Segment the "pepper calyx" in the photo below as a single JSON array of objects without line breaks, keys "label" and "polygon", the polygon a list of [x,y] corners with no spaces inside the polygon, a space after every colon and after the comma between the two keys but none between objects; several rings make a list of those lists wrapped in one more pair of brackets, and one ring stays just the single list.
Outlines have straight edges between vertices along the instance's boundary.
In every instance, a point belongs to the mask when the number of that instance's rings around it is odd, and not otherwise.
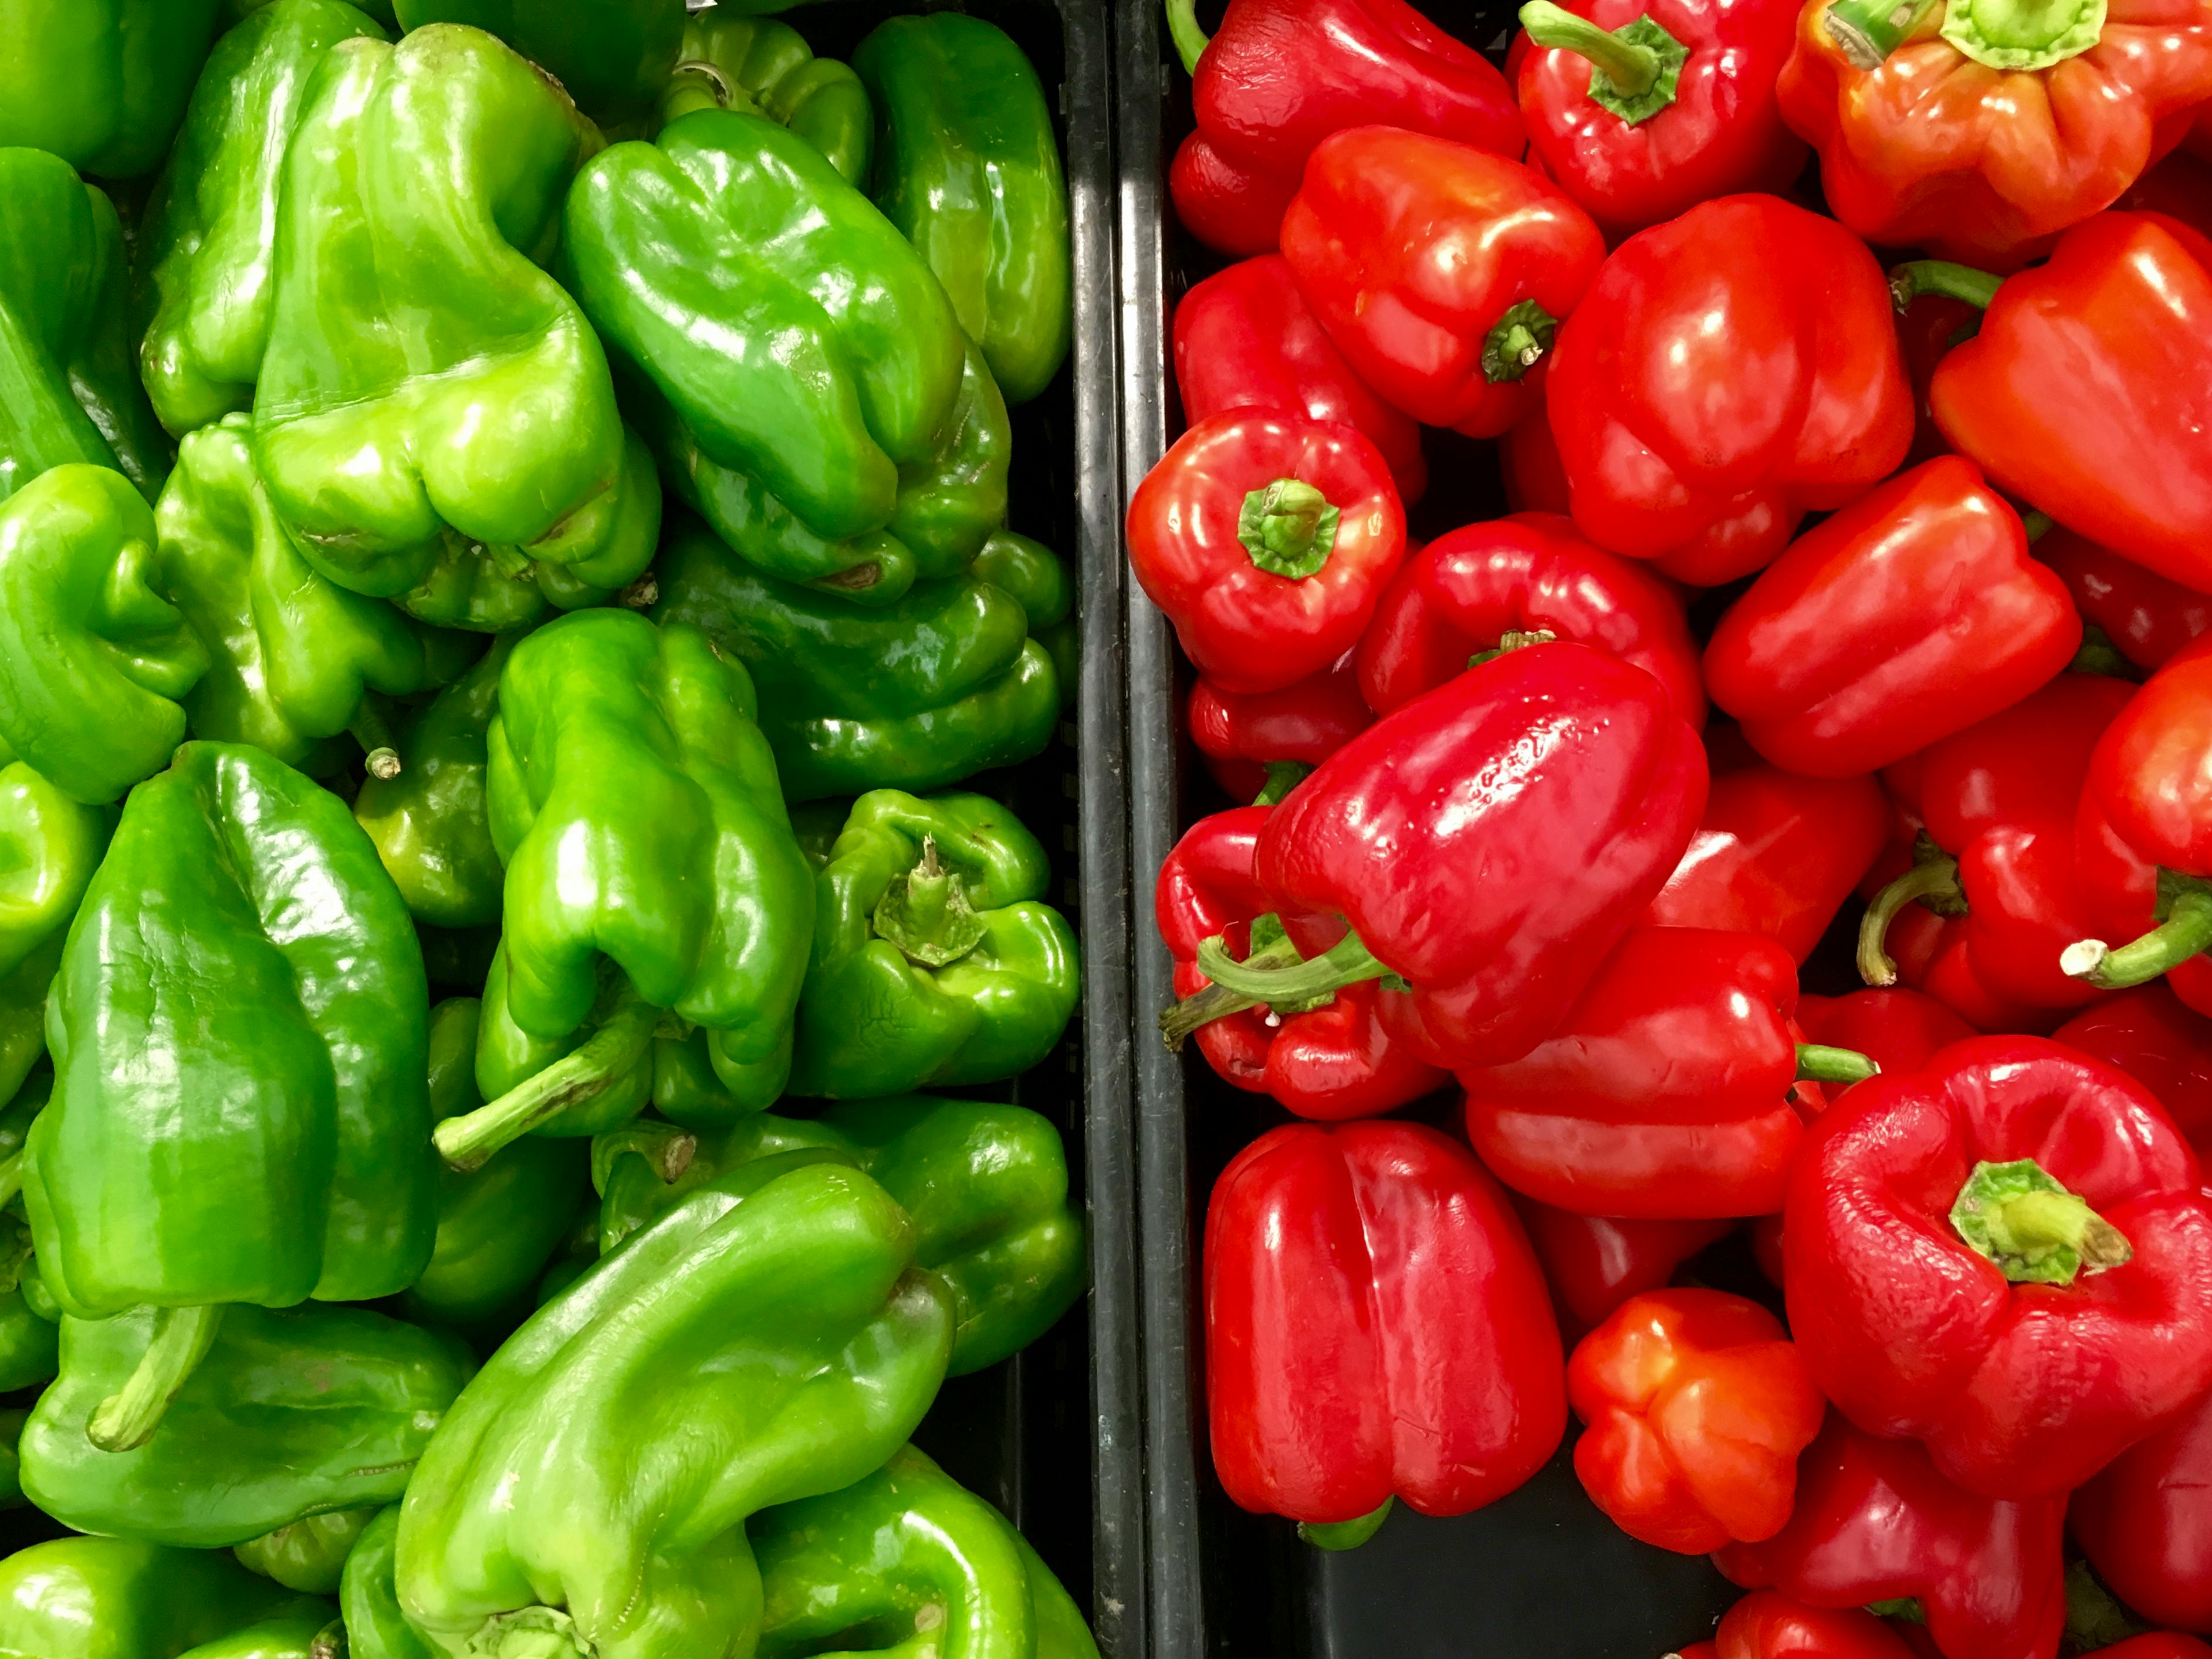
[{"label": "pepper calyx", "polygon": [[1313,1547],[1331,1551],[1342,1551],[1357,1547],[1370,1540],[1389,1515],[1395,1504],[1395,1495],[1367,1515],[1341,1522],[1299,1522],[1297,1528],[1301,1540]]},{"label": "pepper calyx", "polygon": [[971,953],[984,940],[987,925],[973,908],[959,876],[942,864],[933,836],[924,834],[920,858],[912,870],[894,878],[876,906],[872,919],[874,932],[915,965],[933,969],[948,966]]},{"label": "pepper calyx", "polygon": [[1332,552],[1340,519],[1340,512],[1315,485],[1293,477],[1280,477],[1247,493],[1238,514],[1237,537],[1256,568],[1291,580],[1303,580],[1320,572]]},{"label": "pepper calyx", "polygon": [[2212,881],[2160,867],[2154,919],[2159,925],[2127,944],[2115,948],[2094,938],[2076,941],[2061,952],[2061,970],[2101,989],[2119,989],[2145,983],[2212,947]]},{"label": "pepper calyx", "polygon": [[1486,380],[1492,385],[1519,381],[1548,354],[1558,331],[1559,319],[1534,300],[1523,300],[1508,307],[1486,337],[1480,362]]},{"label": "pepper calyx", "polygon": [[1954,1229],[1970,1247],[1997,1266],[2009,1282],[2069,1285],[2082,1273],[2097,1273],[2122,1265],[2132,1258],[2132,1246],[2119,1231],[2031,1159],[1977,1163],[1949,1212]]},{"label": "pepper calyx", "polygon": [[1529,40],[1540,46],[1572,52],[1591,62],[1592,69],[1588,91],[1592,100],[1633,126],[1659,113],[1676,101],[1680,73],[1690,49],[1648,14],[1610,32],[1549,0],[1528,0],[1518,15]]}]

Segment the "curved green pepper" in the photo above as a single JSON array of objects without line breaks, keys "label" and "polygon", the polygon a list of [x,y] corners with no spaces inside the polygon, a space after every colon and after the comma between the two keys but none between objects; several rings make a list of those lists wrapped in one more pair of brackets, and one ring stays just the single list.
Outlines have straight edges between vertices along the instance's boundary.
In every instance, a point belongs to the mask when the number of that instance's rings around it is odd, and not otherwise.
[{"label": "curved green pepper", "polygon": [[341,1583],[340,1601],[347,1642],[347,1659],[437,1659],[429,1645],[406,1620],[398,1602],[394,1580],[394,1560],[401,1510],[397,1504],[380,1512],[369,1524],[347,1559]]},{"label": "curved green pepper", "polygon": [[338,1590],[345,1562],[366,1528],[380,1510],[373,1506],[324,1512],[305,1517],[234,1547],[234,1555],[245,1567],[287,1588],[307,1594],[327,1595]]},{"label": "curved green pepper", "polygon": [[254,12],[219,40],[191,95],[183,127],[146,208],[139,258],[146,284],[138,308],[150,314],[139,344],[138,364],[155,412],[171,434],[179,436],[232,411],[249,409],[268,340],[281,167],[289,137],[304,112],[307,84],[328,47],[356,36],[384,37],[375,21],[343,0],[278,0]]},{"label": "curved green pepper", "polygon": [[696,1188],[756,1160],[807,1149],[839,1154],[878,1181],[905,1208],[916,1230],[915,1261],[943,1279],[953,1293],[956,1334],[948,1374],[963,1375],[995,1363],[1035,1341],[1077,1302],[1088,1281],[1083,1219],[1067,1202],[1068,1176],[1061,1139],[1048,1120],[1024,1107],[904,1095],[890,1099],[838,1103],[812,1120],[763,1114],[717,1133],[689,1134],[649,1120],[599,1137],[592,1146],[593,1176],[602,1194],[600,1246],[609,1252]]},{"label": "curved green pepper", "polygon": [[686,27],[684,0],[397,0],[396,13],[402,27],[410,31],[435,21],[469,25],[495,35],[556,78],[581,109],[600,122],[620,122],[648,110],[676,65]]},{"label": "curved green pepper", "polygon": [[864,1651],[991,1656],[993,1659],[1097,1659],[1097,1649],[1073,1599],[1014,1528],[988,1503],[962,1487],[911,1444],[900,1449],[875,1474],[844,1490],[763,1511],[748,1525],[763,1580],[764,1613],[759,1659],[792,1659],[835,1650],[854,1659]]},{"label": "curved green pepper", "polygon": [[1032,638],[1045,649],[1054,667],[1063,711],[1073,706],[1080,690],[1080,632],[1074,611],[1074,587],[1063,562],[1048,547],[1032,538],[1003,529],[994,532],[969,568],[970,575],[1014,595],[1024,605]]},{"label": "curved green pepper", "polygon": [[[119,469],[149,501],[158,493],[167,465],[167,444],[138,380],[125,314],[128,258],[120,221],[107,195],[82,181],[66,161],[40,149],[0,148],[0,221],[9,230],[0,240],[0,501],[50,468],[76,462]],[[0,36],[9,46],[0,57],[0,129],[10,107],[6,82],[17,58],[10,21],[19,6],[0,6]],[[52,13],[77,2],[35,3],[31,9]]]},{"label": "curved green pepper", "polygon": [[[592,556],[631,517],[602,498],[633,480],[604,351],[575,303],[536,263],[558,235],[562,194],[574,167],[599,145],[598,133],[552,82],[490,35],[459,26],[429,25],[392,46],[365,38],[341,42],[325,55],[285,161],[272,322],[254,404],[254,457],[270,501],[310,563],[337,583],[379,597],[398,597],[423,586],[451,549],[447,535],[568,564]],[[599,527],[590,538],[564,533],[584,514]]]},{"label": "curved green pepper", "polygon": [[410,1481],[398,1528],[396,1584],[405,1614],[438,1650],[559,1659],[647,1651],[665,1659],[714,1659],[748,1650],[758,1628],[762,1591],[743,1523],[757,1510],[847,1486],[882,1464],[921,1419],[943,1378],[952,1329],[942,1286],[912,1267],[913,1228],[890,1194],[858,1171],[796,1155],[750,1166],[690,1196],[548,1304],[489,1360],[450,1413]]},{"label": "curved green pepper", "polygon": [[656,110],[656,131],[696,109],[739,109],[765,115],[805,138],[855,188],[866,189],[873,152],[874,118],[868,94],[850,65],[816,57],[798,31],[784,24],[751,17],[718,6],[691,15],[685,26],[680,59]]},{"label": "curved green pepper", "polygon": [[295,1595],[243,1569],[227,1554],[172,1548],[122,1538],[68,1537],[35,1545],[0,1560],[0,1654],[43,1659],[210,1659],[237,1651],[225,1640],[275,1620],[305,1627],[312,1619],[329,1620],[328,1604]]},{"label": "curved green pepper", "polygon": [[[27,764],[14,761],[0,768],[0,1102],[13,1102],[45,1049],[44,1011],[48,987],[59,963],[67,928],[107,847],[116,817],[112,809],[87,806],[68,797]],[[0,1110],[0,1159],[12,1159],[21,1148],[21,1133],[9,1128],[9,1112]],[[0,1203],[21,1189],[19,1171],[0,1179]]]},{"label": "curved green pepper", "polygon": [[873,101],[879,129],[872,195],[941,280],[966,331],[979,345],[1008,403],[1020,404],[1039,394],[1054,378],[1072,343],[1072,261],[1067,195],[1049,106],[1034,67],[1012,39],[991,22],[951,10],[889,18],[856,47],[853,64]]},{"label": "curved green pepper", "polygon": [[711,535],[695,530],[678,537],[658,561],[658,619],[697,625],[750,671],[763,696],[763,728],[774,749],[785,794],[793,801],[854,793],[878,787],[931,789],[1041,753],[1056,728],[1060,696],[1057,672],[1015,595],[969,575],[921,584],[895,604],[868,611],[759,573]]},{"label": "curved green pepper", "polygon": [[110,179],[129,179],[152,170],[167,153],[214,36],[216,0],[9,0],[0,9],[0,35],[8,47],[0,56],[0,145],[25,145],[53,152],[77,168]]}]

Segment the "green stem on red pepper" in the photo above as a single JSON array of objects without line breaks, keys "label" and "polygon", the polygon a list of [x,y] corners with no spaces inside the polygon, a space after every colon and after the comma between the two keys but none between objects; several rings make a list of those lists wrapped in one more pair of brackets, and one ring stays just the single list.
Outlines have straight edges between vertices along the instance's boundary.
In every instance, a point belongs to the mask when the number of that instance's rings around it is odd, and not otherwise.
[{"label": "green stem on red pepper", "polygon": [[1395,1497],[1386,1498],[1381,1505],[1366,1515],[1346,1522],[1332,1523],[1299,1522],[1297,1530],[1301,1540],[1316,1547],[1334,1552],[1354,1548],[1367,1542],[1381,1527],[1395,1506]]},{"label": "green stem on red pepper", "polygon": [[1856,961],[1863,982],[1871,987],[1888,987],[1897,983],[1896,964],[1885,950],[1887,930],[1897,914],[1908,903],[1920,902],[1940,915],[1965,915],[1966,902],[1960,880],[1958,861],[1941,850],[1923,830],[1915,840],[1913,867],[1886,885],[1870,902],[1861,925]]},{"label": "green stem on red pepper", "polygon": [[1876,69],[1913,31],[1936,3],[1936,0],[1837,0],[1823,18],[1825,29],[1845,58],[1855,67],[1867,72]]},{"label": "green stem on red pepper", "polygon": [[1252,805],[1272,805],[1278,804],[1295,787],[1314,771],[1315,768],[1307,763],[1290,761],[1270,763],[1265,767],[1266,781],[1261,790],[1255,796]]},{"label": "green stem on red pepper", "polygon": [[2100,1273],[2131,1260],[2133,1248],[2124,1236],[2029,1158],[2001,1163],[1979,1161],[1962,1188],[1949,1214],[1954,1228],[1972,1248],[1995,1263],[2010,1281],[2069,1285],[2081,1273]]},{"label": "green stem on red pepper", "polygon": [[1519,18],[1530,40],[1544,47],[1571,52],[1589,60],[1593,67],[1588,92],[1592,100],[1632,125],[1660,113],[1675,101],[1680,72],[1689,49],[1650,15],[1640,16],[1617,30],[1608,31],[1548,0],[1530,0],[1520,9]]},{"label": "green stem on red pepper", "polygon": [[[1179,1053],[1184,1041],[1203,1024],[1263,1005],[1267,998],[1231,989],[1218,981],[1187,997],[1161,1012],[1158,1022],[1169,1050]],[[1286,933],[1254,949],[1239,966],[1263,972],[1278,972],[1300,965],[1305,959]],[[1218,945],[1218,939],[1207,942]]]},{"label": "green stem on red pepper", "polygon": [[2067,974],[2102,989],[2120,989],[2148,982],[2212,947],[2212,884],[2160,869],[2156,927],[2117,949],[2099,939],[2077,940],[2062,953],[2061,968]]},{"label": "green stem on red pepper", "polygon": [[1558,319],[1536,301],[1527,299],[1509,307],[1486,337],[1480,361],[1486,379],[1492,385],[1521,380],[1549,352],[1559,328]]},{"label": "green stem on red pepper", "polygon": [[105,1452],[124,1452],[143,1445],[154,1435],[169,1404],[210,1350],[220,1328],[225,1305],[216,1304],[161,1309],[156,1311],[148,1349],[121,1390],[94,1409],[86,1427],[87,1438]]},{"label": "green stem on red pepper", "polygon": [[1164,9],[1170,33],[1186,71],[1194,75],[1200,58],[1211,38],[1198,24],[1195,16],[1195,0],[1164,0]]},{"label": "green stem on red pepper", "polygon": [[1910,261],[1893,268],[1888,276],[1893,307],[1901,314],[1915,299],[1927,295],[1953,298],[1985,312],[2004,280],[1996,275],[1953,262],[1936,260]]},{"label": "green stem on red pepper", "polygon": [[1798,1080],[1850,1084],[1868,1079],[1879,1073],[1880,1066],[1874,1060],[1861,1052],[1825,1045],[1800,1043],[1796,1046],[1796,1077]]},{"label": "green stem on red pepper", "polygon": [[1251,998],[1255,1004],[1308,1003],[1356,983],[1391,975],[1393,971],[1373,956],[1356,933],[1350,933],[1324,954],[1287,967],[1257,965],[1253,958],[1241,963],[1230,955],[1220,936],[1201,942],[1195,958],[1200,969],[1218,986]]},{"label": "green stem on red pepper", "polygon": [[1324,567],[1334,547],[1341,514],[1317,488],[1297,478],[1282,477],[1247,493],[1239,512],[1237,536],[1255,568],[1293,580],[1314,576]]}]

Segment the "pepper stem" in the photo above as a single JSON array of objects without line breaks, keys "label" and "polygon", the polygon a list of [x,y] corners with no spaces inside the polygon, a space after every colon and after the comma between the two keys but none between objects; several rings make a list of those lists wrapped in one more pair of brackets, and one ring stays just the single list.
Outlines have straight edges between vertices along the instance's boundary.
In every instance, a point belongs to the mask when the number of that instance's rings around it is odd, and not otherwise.
[{"label": "pepper stem", "polygon": [[1480,362],[1486,380],[1492,385],[1520,380],[1547,354],[1556,336],[1559,320],[1535,301],[1522,301],[1507,308],[1486,337]]},{"label": "pepper stem", "polygon": [[[2154,980],[2182,963],[2212,948],[2212,885],[2182,886],[2172,897],[2157,927],[2117,950],[2097,939],[2081,939],[2066,947],[2060,958],[2062,971],[2103,990],[2121,989]],[[2161,871],[2161,887],[2169,886],[2170,872]]]},{"label": "pepper stem", "polygon": [[[1179,1053],[1186,1039],[1205,1024],[1259,1006],[1266,999],[1231,990],[1218,982],[1182,999],[1159,1014],[1158,1023],[1169,1051]],[[1304,958],[1286,934],[1247,956],[1242,967],[1278,972],[1303,964]]]},{"label": "pepper stem", "polygon": [[1891,53],[1909,37],[1936,3],[1936,0],[1839,0],[1829,8],[1823,20],[1826,30],[1845,59],[1863,72],[1877,70]]},{"label": "pepper stem", "polygon": [[1941,31],[1943,39],[1962,54],[1982,65],[2003,71],[2032,72],[2048,69],[2099,44],[2107,14],[2106,0],[1950,0]]},{"label": "pepper stem", "polygon": [[2116,647],[2108,635],[2094,623],[2084,623],[2081,644],[2065,671],[2130,680],[2136,678],[2135,667]]},{"label": "pepper stem", "polygon": [[124,1452],[144,1444],[155,1432],[168,1406],[209,1352],[220,1328],[226,1305],[213,1304],[155,1310],[149,1346],[119,1392],[102,1401],[92,1413],[86,1429],[88,1440],[104,1452]]},{"label": "pepper stem", "polygon": [[317,1634],[310,1646],[309,1659],[348,1659],[349,1649],[343,1620],[333,1620]]},{"label": "pepper stem", "polygon": [[1290,761],[1269,763],[1266,768],[1266,781],[1262,788],[1254,799],[1252,805],[1272,805],[1278,804],[1294,788],[1315,770],[1315,767],[1306,763]]},{"label": "pepper stem", "polygon": [[541,1605],[491,1617],[475,1634],[465,1651],[482,1659],[593,1659],[596,1650],[577,1632],[568,1613]]},{"label": "pepper stem", "polygon": [[1332,1523],[1299,1522],[1297,1530],[1301,1540],[1316,1547],[1332,1551],[1343,1551],[1357,1547],[1370,1540],[1387,1518],[1395,1505],[1395,1497],[1386,1498],[1379,1507],[1365,1515],[1346,1522]]},{"label": "pepper stem", "polygon": [[874,909],[872,919],[874,931],[915,965],[933,969],[945,968],[973,952],[986,937],[987,926],[971,906],[959,877],[941,863],[933,836],[924,834],[920,859],[912,870],[892,879]]},{"label": "pepper stem", "polygon": [[1796,1077],[1798,1080],[1848,1084],[1862,1081],[1878,1074],[1881,1067],[1871,1057],[1856,1051],[1825,1045],[1801,1043],[1796,1046]]},{"label": "pepper stem", "polygon": [[1384,977],[1393,971],[1374,957],[1356,933],[1350,933],[1324,954],[1287,968],[1272,968],[1249,961],[1240,963],[1230,955],[1219,935],[1202,942],[1197,952],[1197,966],[1214,983],[1271,1005],[1310,1001],[1358,982]]},{"label": "pepper stem", "polygon": [[1196,21],[1194,0],[1164,0],[1164,9],[1170,33],[1186,71],[1194,76],[1201,56],[1211,39]]},{"label": "pepper stem", "polygon": [[670,1122],[641,1120],[593,1137],[590,1152],[593,1189],[604,1197],[615,1164],[623,1156],[634,1154],[642,1158],[664,1184],[672,1184],[686,1174],[696,1154],[697,1137]]},{"label": "pepper stem", "polygon": [[1467,666],[1471,669],[1513,652],[1539,644],[1554,642],[1558,635],[1550,629],[1521,630],[1510,629],[1502,634],[1497,647],[1469,655]]},{"label": "pepper stem", "polygon": [[622,1004],[584,1044],[495,1100],[469,1113],[441,1121],[433,1132],[435,1146],[450,1167],[464,1174],[480,1168],[498,1151],[573,1105],[593,1097],[642,1060],[653,1039],[662,1011],[639,1000]]},{"label": "pepper stem", "polygon": [[403,766],[396,748],[397,739],[381,707],[373,696],[365,692],[348,730],[365,751],[365,769],[371,777],[387,781],[399,775]]},{"label": "pepper stem", "polygon": [[1574,52],[1594,65],[1588,90],[1591,100],[1632,126],[1655,116],[1675,102],[1680,71],[1689,50],[1650,15],[1638,17],[1617,30],[1608,31],[1548,0],[1528,0],[1518,15],[1528,38],[1540,46]]},{"label": "pepper stem", "polygon": [[1340,513],[1316,486],[1295,477],[1280,477],[1246,495],[1239,513],[1237,537],[1255,568],[1293,580],[1310,577],[1322,570],[1334,548]]},{"label": "pepper stem", "polygon": [[1996,275],[1952,262],[1935,260],[1906,262],[1891,269],[1889,284],[1894,308],[1901,314],[1917,297],[1933,295],[1954,298],[1985,312],[2004,280]]},{"label": "pepper stem", "polygon": [[2104,1272],[2131,1260],[2132,1248],[2128,1240],[2080,1198],[2065,1188],[2031,1158],[2002,1163],[1978,1162],[1949,1213],[1954,1228],[1968,1245],[1998,1266],[2008,1281],[2069,1285],[2079,1273]]},{"label": "pepper stem", "polygon": [[19,1195],[22,1189],[25,1152],[20,1148],[16,1152],[0,1161],[0,1209],[3,1209]]},{"label": "pepper stem", "polygon": [[1863,982],[1871,987],[1888,987],[1897,983],[1897,966],[1885,949],[1887,930],[1897,915],[1908,902],[1924,902],[1939,915],[1964,915],[1966,902],[1956,860],[1942,853],[1923,830],[1916,840],[1914,867],[1893,880],[1876,894],[1862,921],[1856,961]]}]

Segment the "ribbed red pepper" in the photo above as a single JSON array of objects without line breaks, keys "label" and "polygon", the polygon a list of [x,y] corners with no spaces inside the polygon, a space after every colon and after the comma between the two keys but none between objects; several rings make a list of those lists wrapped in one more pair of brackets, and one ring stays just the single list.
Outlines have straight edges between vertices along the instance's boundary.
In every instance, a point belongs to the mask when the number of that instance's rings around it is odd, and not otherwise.
[{"label": "ribbed red pepper", "polygon": [[2188,1007],[2163,983],[2153,983],[2104,998],[2055,1030],[2052,1038],[2128,1073],[2153,1094],[2191,1142],[2203,1162],[2212,1151],[2212,1018]]},{"label": "ribbed red pepper", "polygon": [[1550,1286],[1564,1328],[1585,1331],[1599,1323],[1631,1297],[1666,1285],[1683,1262],[1728,1234],[1735,1224],[1728,1220],[1646,1220],[1583,1216],[1512,1194],[1514,1206],[1522,1221]]},{"label": "ribbed red pepper", "polygon": [[2127,660],[2145,670],[2156,670],[2184,647],[2212,628],[2212,597],[2188,589],[2061,526],[2054,526],[2033,543],[2034,557],[2057,573],[2086,621],[2100,629]]},{"label": "ribbed red pepper", "polygon": [[1250,804],[1273,785],[1275,799],[1296,781],[1373,722],[1374,714],[1361,695],[1352,659],[1348,656],[1334,667],[1277,690],[1255,693],[1231,692],[1201,678],[1194,684],[1186,708],[1186,725],[1211,774],[1233,799]]},{"label": "ribbed red pepper", "polygon": [[1914,1659],[1914,1650],[1879,1618],[1856,1608],[1816,1609],[1772,1591],[1757,1591],[1738,1601],[1722,1619],[1714,1640],[1682,1648],[1672,1659]]},{"label": "ribbed red pepper", "polygon": [[1797,1004],[1797,1021],[1808,1041],[1863,1053],[1887,1073],[1908,1073],[1925,1065],[1940,1049],[1977,1035],[1975,1029],[1941,1000],[1912,989],[1899,988],[1863,990],[1837,997],[1803,994]]},{"label": "ribbed red pepper", "polygon": [[2072,1496],[2068,1517],[2075,1538],[2103,1580],[2127,1604],[2154,1621],[2193,1630],[2212,1630],[2212,1396],[2207,1396],[2178,1421],[2128,1450]]}]

